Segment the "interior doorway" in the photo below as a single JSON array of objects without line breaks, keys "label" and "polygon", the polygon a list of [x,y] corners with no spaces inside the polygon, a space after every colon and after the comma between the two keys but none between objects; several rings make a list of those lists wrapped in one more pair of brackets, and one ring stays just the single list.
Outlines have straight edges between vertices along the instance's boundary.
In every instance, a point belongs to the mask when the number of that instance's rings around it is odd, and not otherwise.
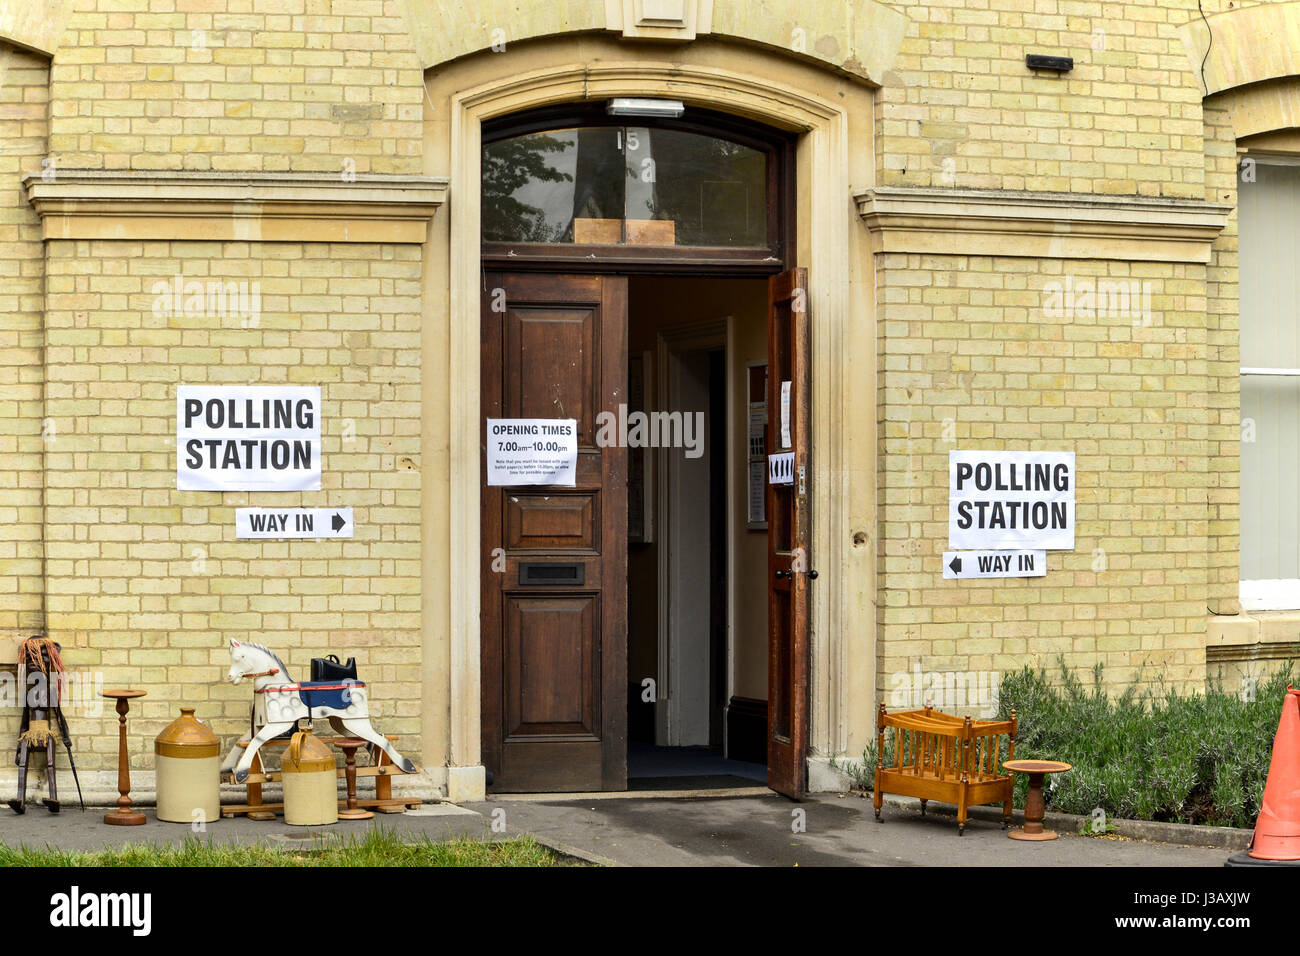
[{"label": "interior doorway", "polygon": [[762,403],[764,386],[752,373],[765,365],[768,296],[766,280],[643,276],[629,279],[629,405],[642,413],[646,433],[629,441],[628,622],[629,711],[628,784],[631,789],[749,786],[766,781],[763,713],[766,694],[766,524],[752,506],[764,490],[749,465],[762,460],[763,426],[750,412],[751,397]]}]

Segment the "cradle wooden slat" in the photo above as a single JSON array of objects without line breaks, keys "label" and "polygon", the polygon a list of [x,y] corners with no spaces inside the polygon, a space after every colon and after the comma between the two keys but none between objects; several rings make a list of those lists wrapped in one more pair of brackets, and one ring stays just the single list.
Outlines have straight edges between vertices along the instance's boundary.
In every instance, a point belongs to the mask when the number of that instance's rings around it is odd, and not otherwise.
[{"label": "cradle wooden slat", "polygon": [[[890,715],[881,703],[878,714],[877,764],[875,769],[873,802],[876,819],[881,822],[882,795],[889,793],[920,798],[923,814],[929,799],[955,804],[958,809],[958,833],[965,833],[969,806],[1003,802],[1003,828],[1011,819],[1013,776],[1000,771],[1003,760],[1013,760],[1018,721],[1014,709],[1007,721],[972,720],[936,711],[930,707]],[[893,765],[885,766],[886,730],[892,730]],[[1009,737],[1006,758],[1002,758],[1002,736]]]}]

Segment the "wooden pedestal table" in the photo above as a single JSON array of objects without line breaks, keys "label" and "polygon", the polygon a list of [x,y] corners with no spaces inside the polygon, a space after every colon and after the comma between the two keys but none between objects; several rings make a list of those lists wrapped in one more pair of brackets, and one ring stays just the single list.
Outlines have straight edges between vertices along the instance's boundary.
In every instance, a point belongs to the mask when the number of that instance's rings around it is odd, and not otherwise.
[{"label": "wooden pedestal table", "polygon": [[356,784],[356,751],[367,744],[365,740],[358,738],[345,738],[336,741],[336,745],[345,754],[345,773],[347,800],[346,808],[338,810],[339,820],[363,820],[373,818],[374,813],[358,807]]},{"label": "wooden pedestal table", "polygon": [[146,822],[145,814],[132,809],[132,802],[129,796],[130,788],[130,779],[126,740],[126,721],[129,708],[129,700],[145,696],[147,692],[140,690],[118,689],[102,691],[102,697],[116,700],[116,712],[119,718],[118,790],[119,788],[118,808],[106,814],[103,821],[108,824],[129,826],[142,825]]},{"label": "wooden pedestal table", "polygon": [[1043,781],[1047,774],[1065,772],[1071,770],[1071,765],[1062,762],[1042,760],[1014,760],[1003,763],[1004,769],[1027,774],[1029,787],[1024,808],[1024,829],[1009,831],[1008,836],[1013,839],[1025,841],[1047,841],[1057,839],[1058,833],[1044,829],[1042,824],[1045,808],[1042,790]]}]

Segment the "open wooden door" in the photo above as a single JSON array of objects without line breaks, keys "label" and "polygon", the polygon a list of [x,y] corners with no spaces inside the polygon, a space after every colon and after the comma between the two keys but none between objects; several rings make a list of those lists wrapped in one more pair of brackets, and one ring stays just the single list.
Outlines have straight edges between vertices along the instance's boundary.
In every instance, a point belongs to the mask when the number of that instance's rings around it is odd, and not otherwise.
[{"label": "open wooden door", "polygon": [[810,337],[806,269],[797,269],[772,277],[769,284],[768,373],[768,454],[793,456],[777,464],[778,476],[790,483],[768,483],[767,503],[769,552],[768,787],[797,800],[806,793],[806,755],[808,735],[809,632],[808,583],[818,575],[809,562],[809,529]]},{"label": "open wooden door", "polygon": [[489,487],[483,460],[481,655],[482,754],[497,793],[626,790],[626,448],[597,446],[598,414],[626,401],[626,279],[600,276],[487,274],[482,297],[482,418],[576,418],[579,450],[575,486]]}]

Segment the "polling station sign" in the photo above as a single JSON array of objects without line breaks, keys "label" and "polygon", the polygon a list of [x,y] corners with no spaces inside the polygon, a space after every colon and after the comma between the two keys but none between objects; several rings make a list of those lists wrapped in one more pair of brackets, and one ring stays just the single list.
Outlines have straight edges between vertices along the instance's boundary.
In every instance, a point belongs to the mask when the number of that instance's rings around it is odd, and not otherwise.
[{"label": "polling station sign", "polygon": [[317,386],[236,386],[179,386],[177,392],[177,486],[179,490],[228,491],[286,491],[321,490],[321,388]]},{"label": "polling station sign", "polygon": [[1071,452],[1046,452],[961,450],[949,452],[949,550],[1073,550],[1075,537],[1075,454]]},{"label": "polling station sign", "polygon": [[574,486],[576,482],[577,444],[577,421],[573,419],[487,419],[486,434],[487,477],[489,486],[553,485]]}]

